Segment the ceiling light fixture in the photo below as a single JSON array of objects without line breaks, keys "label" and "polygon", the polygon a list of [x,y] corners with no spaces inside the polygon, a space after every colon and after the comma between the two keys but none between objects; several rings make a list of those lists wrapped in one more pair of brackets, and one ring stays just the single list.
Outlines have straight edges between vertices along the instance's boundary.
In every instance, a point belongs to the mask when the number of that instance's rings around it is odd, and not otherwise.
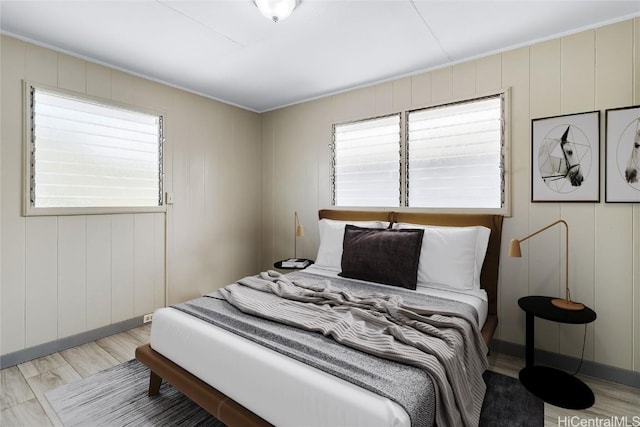
[{"label": "ceiling light fixture", "polygon": [[289,17],[298,4],[298,0],[254,0],[254,3],[263,15],[274,22],[277,22],[285,19]]}]

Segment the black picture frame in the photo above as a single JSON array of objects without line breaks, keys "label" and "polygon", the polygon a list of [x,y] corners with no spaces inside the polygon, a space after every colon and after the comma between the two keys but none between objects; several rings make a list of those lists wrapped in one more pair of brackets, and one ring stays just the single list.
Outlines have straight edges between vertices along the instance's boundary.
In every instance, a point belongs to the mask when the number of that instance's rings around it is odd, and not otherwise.
[{"label": "black picture frame", "polygon": [[600,111],[578,113],[532,119],[531,134],[531,202],[600,202]]},{"label": "black picture frame", "polygon": [[605,111],[606,119],[605,182],[605,202],[610,203],[640,203],[640,105],[609,109]]}]

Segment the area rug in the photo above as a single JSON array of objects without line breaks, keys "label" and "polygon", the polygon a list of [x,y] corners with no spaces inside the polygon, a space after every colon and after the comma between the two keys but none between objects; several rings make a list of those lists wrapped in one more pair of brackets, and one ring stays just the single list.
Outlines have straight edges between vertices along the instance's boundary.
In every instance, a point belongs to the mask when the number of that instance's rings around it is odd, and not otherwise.
[{"label": "area rug", "polygon": [[[61,421],[66,426],[190,426],[201,426],[224,427],[224,424],[213,417],[164,381],[159,396],[147,397],[149,370],[135,359],[127,362],[49,392],[45,395]],[[480,426],[543,426],[544,418],[543,402],[528,392],[517,379],[489,371],[484,374],[487,390],[481,416]]]}]

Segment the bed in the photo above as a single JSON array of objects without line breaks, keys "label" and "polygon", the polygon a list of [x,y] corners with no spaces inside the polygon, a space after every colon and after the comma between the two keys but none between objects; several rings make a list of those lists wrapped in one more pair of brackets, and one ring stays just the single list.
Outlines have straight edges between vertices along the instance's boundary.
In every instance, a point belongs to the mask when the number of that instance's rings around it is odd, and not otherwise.
[{"label": "bed", "polygon": [[[173,308],[163,308],[154,313],[151,342],[136,349],[136,358],[150,368],[149,396],[157,395],[163,378],[227,426],[312,425],[311,420],[322,419],[317,425],[408,426],[411,422],[408,413],[394,401],[268,348],[263,347],[242,337]],[[468,305],[481,300],[475,307],[483,341],[488,345],[497,327],[497,292],[502,216],[496,215],[437,214],[406,212],[322,210],[319,213],[320,224],[349,223],[359,226],[374,223],[380,228],[411,229],[424,225],[431,229],[466,229],[476,227],[488,230],[486,247],[478,276],[481,298],[465,295]],[[339,257],[338,253],[322,253],[323,230],[317,264],[308,273],[330,277],[339,274],[339,269],[322,266],[330,263],[326,259]],[[435,293],[440,294],[449,292],[436,286]]]}]

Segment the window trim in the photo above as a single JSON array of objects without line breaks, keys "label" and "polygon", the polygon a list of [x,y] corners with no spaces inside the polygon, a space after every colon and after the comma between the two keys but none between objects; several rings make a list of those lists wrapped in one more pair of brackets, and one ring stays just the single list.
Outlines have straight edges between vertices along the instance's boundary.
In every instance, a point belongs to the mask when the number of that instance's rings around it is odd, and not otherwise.
[{"label": "window trim", "polygon": [[[465,97],[442,101],[432,104],[368,118],[357,119],[337,123],[332,125],[332,141],[330,145],[330,155],[331,163],[330,168],[331,206],[341,209],[364,208],[349,206],[336,206],[334,194],[335,190],[335,145],[334,141],[335,133],[335,125],[352,123],[397,114],[401,114],[401,141],[400,145],[401,155],[401,205],[398,209],[405,212],[461,213],[466,214],[498,214],[507,217],[511,216],[512,195],[511,144],[511,87],[498,90],[479,93],[471,97]],[[410,207],[406,206],[408,198],[408,149],[407,145],[408,123],[407,117],[410,112],[431,108],[478,100],[500,96],[502,100],[503,115],[502,128],[502,167],[502,179],[504,190],[504,196],[503,205],[498,208],[447,208],[425,207]],[[386,209],[385,207],[371,206],[366,209]]]},{"label": "window trim", "polygon": [[[159,112],[81,93],[35,83],[24,80],[23,85],[23,166],[23,216],[50,216],[83,215],[118,214],[127,213],[150,213],[167,212],[164,189],[164,169],[165,122],[165,115]],[[103,105],[156,116],[160,116],[159,157],[159,206],[152,206],[98,207],[35,207],[31,201],[31,184],[33,168],[32,157],[34,139],[32,115],[33,105],[32,89],[39,89],[65,95],[83,100],[90,101]]]}]

